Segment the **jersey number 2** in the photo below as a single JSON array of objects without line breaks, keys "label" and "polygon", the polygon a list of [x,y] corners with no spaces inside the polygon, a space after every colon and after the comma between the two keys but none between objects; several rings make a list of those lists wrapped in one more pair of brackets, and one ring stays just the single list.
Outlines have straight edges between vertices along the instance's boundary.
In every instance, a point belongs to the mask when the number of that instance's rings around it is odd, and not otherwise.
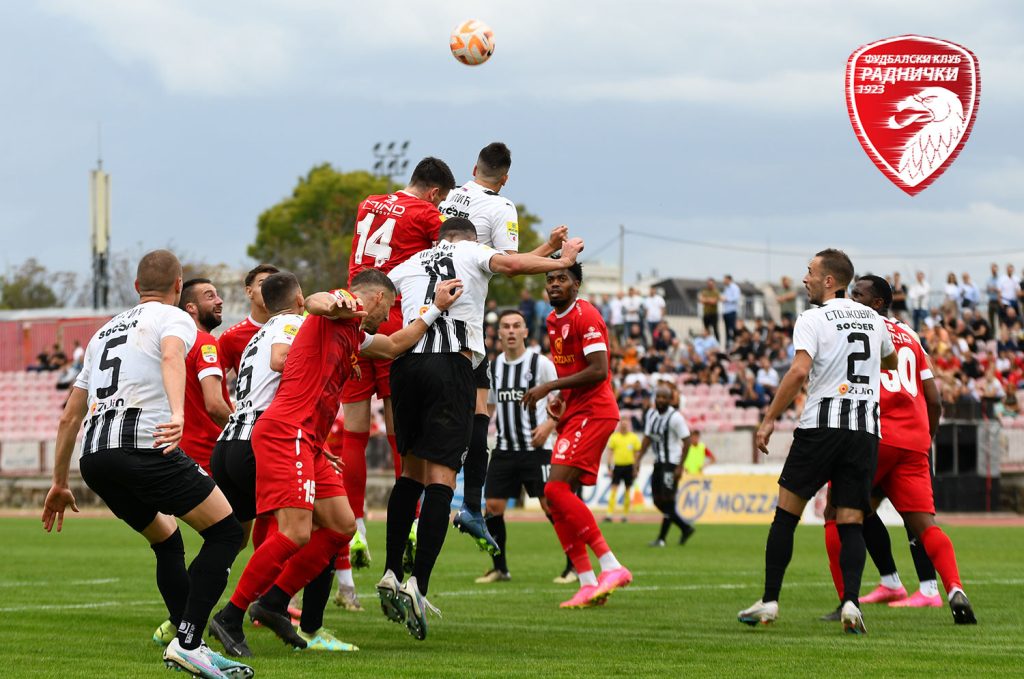
[{"label": "jersey number 2", "polygon": [[388,261],[392,253],[390,244],[395,224],[395,218],[388,218],[375,230],[371,233],[375,214],[367,214],[357,225],[357,231],[358,239],[355,257],[356,262],[360,262],[365,255],[375,257],[375,266],[379,267]]},{"label": "jersey number 2", "polygon": [[848,343],[852,344],[856,342],[861,343],[862,351],[852,352],[848,355],[848,365],[847,378],[850,383],[857,384],[866,384],[870,381],[868,376],[856,373],[856,362],[863,361],[870,359],[870,346],[868,334],[857,332],[848,334],[847,339]]},{"label": "jersey number 2", "polygon": [[103,371],[112,370],[111,380],[109,386],[98,388],[96,394],[98,399],[106,399],[116,393],[118,389],[120,366],[121,368],[121,359],[116,357],[110,357],[108,354],[111,349],[126,343],[128,339],[127,335],[122,335],[107,341],[104,347],[99,364],[99,368]]}]

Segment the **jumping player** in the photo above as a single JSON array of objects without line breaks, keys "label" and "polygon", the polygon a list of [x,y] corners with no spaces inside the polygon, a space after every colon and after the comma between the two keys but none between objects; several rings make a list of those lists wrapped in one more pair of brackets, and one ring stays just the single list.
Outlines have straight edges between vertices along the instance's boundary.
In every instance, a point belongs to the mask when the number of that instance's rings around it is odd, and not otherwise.
[{"label": "jumping player", "polygon": [[[174,254],[163,249],[145,254],[138,266],[135,284],[140,304],[108,321],[89,342],[83,368],[70,394],[58,428],[52,486],[46,497],[42,519],[45,530],[62,529],[65,508],[78,511],[67,480],[77,433],[87,415],[80,467],[83,478],[117,516],[148,540],[156,558],[156,583],[177,632],[162,654],[166,664],[206,679],[252,677],[252,669],[218,655],[201,642],[208,616],[226,586],[229,569],[242,541],[242,530],[227,500],[208,475],[179,448],[185,415],[185,357],[196,341],[196,328],[190,317],[176,306],[182,289],[181,266]],[[179,517],[203,538],[202,548],[186,571],[182,536],[174,517]]]},{"label": "jumping player", "polygon": [[810,303],[817,306],[800,314],[793,331],[795,357],[767,410],[755,437],[759,449],[766,454],[776,421],[808,381],[806,402],[779,480],[778,503],[765,548],[765,584],[762,598],[738,614],[738,621],[751,625],[772,623],[778,618],[778,599],[787,566],[792,558],[794,533],[806,503],[830,480],[837,513],[844,591],[841,618],[845,632],[866,633],[857,597],[866,556],[862,527],[864,516],[870,512],[871,481],[877,461],[879,434],[879,370],[897,368],[897,354],[883,319],[875,311],[844,297],[854,273],[852,262],[843,251],[829,249],[818,252],[810,262],[804,281]]},{"label": "jumping player", "polygon": [[338,410],[341,391],[360,351],[372,358],[393,358],[419,341],[443,308],[457,300],[461,292],[451,293],[458,281],[438,286],[436,304],[410,320],[409,325],[391,337],[371,334],[387,317],[395,296],[394,286],[382,272],[369,268],[353,278],[351,292],[317,293],[304,300],[310,316],[304,321],[289,350],[279,387],[270,405],[256,421],[251,436],[256,462],[256,513],[274,513],[279,528],[253,554],[229,602],[216,616],[216,622],[233,647],[245,645],[241,618],[248,607],[251,619],[261,622],[294,648],[306,648],[308,642],[296,633],[286,609],[291,597],[323,571],[356,529],[341,477],[323,452],[326,438]]},{"label": "jumping player", "polygon": [[[892,289],[886,280],[874,275],[859,278],[851,294],[852,299],[873,309],[883,316],[897,350],[899,364],[897,369],[884,372],[881,377],[881,420],[884,439],[879,443],[878,464],[873,485],[887,496],[925,550],[941,576],[955,624],[976,624],[975,614],[962,588],[953,543],[936,523],[929,454],[941,413],[941,402],[927,356],[915,333],[901,322],[888,317],[892,299]],[[830,505],[826,511],[826,544],[837,592],[843,597],[843,580],[835,576],[840,547],[833,517],[835,511]],[[881,498],[872,499],[872,508],[876,510]],[[874,522],[886,531],[875,513]],[[906,591],[899,585],[904,599]],[[884,570],[894,573],[895,567]]]},{"label": "jumping player", "polygon": [[264,263],[256,266],[247,273],[244,279],[244,287],[247,297],[250,301],[250,311],[246,318],[223,331],[218,338],[222,365],[226,374],[234,371],[237,375],[244,350],[251,339],[262,326],[268,321],[272,314],[267,308],[262,292],[262,284],[267,277],[280,271],[278,267]]},{"label": "jumping player", "polygon": [[[426,599],[430,575],[444,541],[457,473],[465,458],[471,433],[475,394],[473,368],[484,359],[483,320],[487,281],[496,273],[514,275],[538,273],[568,266],[582,248],[582,240],[568,241],[559,260],[531,255],[506,255],[478,243],[474,223],[456,216],[442,223],[439,245],[414,256],[391,272],[391,278],[399,285],[405,321],[413,321],[435,298],[435,290],[441,281],[460,278],[466,289],[462,297],[409,353],[395,363],[391,381],[398,445],[403,457],[403,470],[392,491],[388,504],[386,569],[377,586],[383,612],[392,621],[403,623],[417,640],[426,638],[426,610],[435,610]],[[423,496],[412,576],[401,584],[405,540],[414,522],[417,501]]]},{"label": "jumping player", "polygon": [[[550,396],[549,407],[558,433],[552,458],[551,472],[545,490],[555,530],[565,552],[574,563],[581,587],[573,597],[559,605],[564,608],[581,608],[603,604],[613,591],[632,582],[632,573],[620,564],[606,542],[590,510],[573,491],[579,485],[594,485],[608,439],[618,426],[620,416],[611,384],[607,329],[599,312],[589,303],[577,298],[583,275],[579,263],[547,273],[546,290],[553,309],[546,322],[552,357],[559,379],[536,386],[523,396],[523,406],[528,409],[557,390],[558,396]],[[587,551],[589,545],[601,567],[600,577],[595,576]]]},{"label": "jumping player", "polygon": [[[426,157],[417,164],[406,188],[391,194],[369,196],[359,205],[349,264],[349,282],[366,269],[375,268],[386,274],[416,253],[429,248],[438,240],[441,220],[437,207],[455,186],[455,179],[449,167],[441,159]],[[344,482],[356,519],[358,533],[351,545],[352,564],[358,568],[368,567],[370,560],[364,521],[366,474],[366,454],[371,422],[371,398],[374,394],[384,402],[384,415],[387,438],[392,449],[396,478],[400,471],[401,460],[396,449],[389,379],[391,361],[359,356],[357,373],[347,380],[342,395],[344,426],[342,437],[342,457],[345,469]],[[376,334],[389,335],[402,328],[401,300],[397,300]]]}]

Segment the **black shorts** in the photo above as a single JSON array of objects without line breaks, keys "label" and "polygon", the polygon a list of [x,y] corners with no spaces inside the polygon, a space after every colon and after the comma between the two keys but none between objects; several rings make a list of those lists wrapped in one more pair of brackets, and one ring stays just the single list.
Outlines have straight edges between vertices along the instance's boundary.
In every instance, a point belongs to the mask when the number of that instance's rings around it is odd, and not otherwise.
[{"label": "black shorts", "polygon": [[474,378],[477,389],[490,389],[489,360],[485,359],[474,369]]},{"label": "black shorts", "polygon": [[550,474],[551,450],[538,449],[533,451],[514,453],[496,451],[492,454],[488,466],[484,494],[486,499],[499,499],[518,498],[521,488],[525,488],[529,497],[540,498],[544,496],[544,487]]},{"label": "black shorts", "polygon": [[632,487],[635,479],[633,465],[614,465],[611,475],[611,485],[614,487],[621,483],[625,484],[627,488]]},{"label": "black shorts", "polygon": [[412,454],[422,459],[443,465],[457,471],[462,467],[467,453],[473,426],[476,397],[473,367],[470,360],[458,353],[440,353],[436,354],[407,354],[395,360],[390,371],[391,397],[398,451],[403,455]]},{"label": "black shorts", "polygon": [[778,481],[780,486],[807,500],[813,498],[817,491],[828,482],[832,483],[831,496],[833,506],[857,509],[870,513],[870,498],[878,454],[878,437],[867,432],[827,428],[798,428],[794,433],[793,442]]},{"label": "black shorts", "polygon": [[210,467],[214,480],[227,498],[239,522],[248,522],[256,517],[256,463],[250,440],[244,439],[223,441],[218,439],[211,456]]},{"label": "black shorts", "polygon": [[186,455],[179,447],[165,456],[160,449],[109,449],[82,456],[80,463],[81,474],[88,487],[99,495],[115,515],[140,532],[150,525],[158,513],[180,517],[190,512],[207,498],[216,487],[214,482],[199,465]]},{"label": "black shorts", "polygon": [[656,496],[666,495],[670,494],[674,496],[678,487],[678,481],[674,475],[678,465],[658,462],[654,464],[651,479],[652,495]]}]

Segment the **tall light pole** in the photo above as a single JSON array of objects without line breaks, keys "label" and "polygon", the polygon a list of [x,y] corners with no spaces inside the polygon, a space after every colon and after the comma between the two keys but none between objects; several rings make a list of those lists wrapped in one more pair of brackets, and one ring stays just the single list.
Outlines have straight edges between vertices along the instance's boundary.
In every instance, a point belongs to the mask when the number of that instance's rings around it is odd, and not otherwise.
[{"label": "tall light pole", "polygon": [[97,168],[90,172],[91,225],[93,306],[96,310],[108,307],[109,279],[109,270],[108,266],[110,233],[109,207],[110,189],[110,175],[103,171],[99,132],[98,127],[98,151]]},{"label": "tall light pole", "polygon": [[411,142],[407,140],[400,145],[395,140],[387,143],[381,142],[375,143],[372,150],[375,160],[373,171],[376,176],[394,181],[395,175],[405,175],[410,160],[405,157]]}]

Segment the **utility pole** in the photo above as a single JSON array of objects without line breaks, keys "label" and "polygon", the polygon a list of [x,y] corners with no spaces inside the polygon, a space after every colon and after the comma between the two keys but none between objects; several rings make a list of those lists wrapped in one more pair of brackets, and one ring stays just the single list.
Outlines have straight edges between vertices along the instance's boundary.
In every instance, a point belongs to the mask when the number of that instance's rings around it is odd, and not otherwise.
[{"label": "utility pole", "polygon": [[620,292],[623,292],[625,288],[624,282],[625,278],[624,259],[625,233],[625,226],[621,224],[619,226],[619,267],[620,271],[619,282],[619,288]]},{"label": "utility pole", "polygon": [[91,223],[91,231],[93,286],[93,308],[102,310],[108,306],[109,281],[109,270],[108,266],[110,234],[109,206],[110,190],[110,175],[103,171],[102,160],[101,129],[98,124],[97,129],[98,157],[96,169],[90,172]]}]

